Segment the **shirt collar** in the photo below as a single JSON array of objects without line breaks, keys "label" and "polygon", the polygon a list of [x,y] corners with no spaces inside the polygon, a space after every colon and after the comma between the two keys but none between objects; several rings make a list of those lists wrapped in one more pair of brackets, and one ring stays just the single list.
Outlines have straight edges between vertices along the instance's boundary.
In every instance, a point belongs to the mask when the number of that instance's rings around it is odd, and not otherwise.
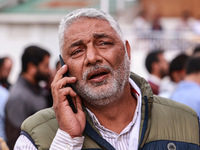
[{"label": "shirt collar", "polygon": [[[141,93],[140,89],[134,81],[130,78],[129,77],[129,82],[131,86],[132,89],[134,89],[137,100],[137,104],[134,115],[132,120],[126,128],[125,129],[124,131],[123,129],[122,133],[125,132],[126,129],[127,133],[128,131],[127,127],[128,127],[130,131],[130,129],[135,123],[138,116],[138,114],[141,108],[140,105],[141,107]],[[110,131],[101,125],[96,116],[87,108],[85,109],[87,110],[90,117],[91,117],[93,122],[95,126],[103,130],[108,130],[109,132],[113,132],[111,131]]]}]

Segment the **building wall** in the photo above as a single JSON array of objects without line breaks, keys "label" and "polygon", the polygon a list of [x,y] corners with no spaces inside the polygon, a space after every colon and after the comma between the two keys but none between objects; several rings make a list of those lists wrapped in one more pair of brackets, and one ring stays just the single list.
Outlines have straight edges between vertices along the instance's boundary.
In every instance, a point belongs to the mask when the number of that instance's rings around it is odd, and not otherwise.
[{"label": "building wall", "polygon": [[198,0],[141,0],[141,7],[149,13],[149,14],[154,15],[155,13],[165,17],[179,17],[184,10],[191,12],[192,16],[196,17],[200,17],[200,10],[199,12],[200,5],[200,1]]}]

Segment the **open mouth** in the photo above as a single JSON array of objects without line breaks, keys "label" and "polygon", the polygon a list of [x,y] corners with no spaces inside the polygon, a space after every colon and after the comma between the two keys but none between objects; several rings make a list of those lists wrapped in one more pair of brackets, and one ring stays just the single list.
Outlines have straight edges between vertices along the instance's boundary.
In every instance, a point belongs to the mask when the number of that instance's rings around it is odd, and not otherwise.
[{"label": "open mouth", "polygon": [[95,70],[89,73],[87,77],[88,80],[98,80],[99,81],[104,79],[104,76],[105,78],[108,74],[110,72],[106,69],[98,69],[96,70]]}]

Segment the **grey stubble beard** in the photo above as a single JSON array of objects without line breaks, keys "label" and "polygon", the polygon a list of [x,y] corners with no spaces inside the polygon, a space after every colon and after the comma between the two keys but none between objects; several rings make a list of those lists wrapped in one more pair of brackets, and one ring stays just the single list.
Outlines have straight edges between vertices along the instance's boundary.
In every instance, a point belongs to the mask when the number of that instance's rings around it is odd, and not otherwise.
[{"label": "grey stubble beard", "polygon": [[[91,69],[84,73],[83,78],[83,80],[76,83],[74,88],[78,95],[87,103],[94,106],[104,106],[112,103],[122,98],[126,82],[127,83],[128,82],[130,73],[130,61],[127,53],[126,51],[122,64],[120,64],[118,69],[115,72],[111,67],[107,66],[102,66],[96,65],[91,68]],[[113,79],[109,79],[102,81],[104,82],[92,84],[92,86],[85,82],[83,81],[86,81],[87,74],[92,71],[100,68],[105,68],[109,70],[112,74]],[[109,84],[106,89],[96,89],[94,88],[102,85],[105,84]]]}]

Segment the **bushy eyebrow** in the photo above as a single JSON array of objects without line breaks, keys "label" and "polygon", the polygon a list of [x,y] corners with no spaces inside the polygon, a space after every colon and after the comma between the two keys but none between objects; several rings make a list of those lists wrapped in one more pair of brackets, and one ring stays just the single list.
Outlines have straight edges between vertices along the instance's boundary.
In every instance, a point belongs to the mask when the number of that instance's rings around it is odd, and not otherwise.
[{"label": "bushy eyebrow", "polygon": [[103,33],[102,34],[98,34],[96,33],[92,35],[94,36],[93,37],[97,39],[102,38],[110,38],[112,37],[108,35]]},{"label": "bushy eyebrow", "polygon": [[75,41],[75,42],[71,44],[69,48],[70,48],[81,45],[84,43],[83,40],[77,40],[79,41]]},{"label": "bushy eyebrow", "polygon": [[[102,34],[95,33],[94,32],[93,37],[97,39],[104,38],[109,38],[114,39],[112,37],[106,34],[102,33]],[[69,46],[70,49],[74,47],[79,46],[84,44],[84,41],[83,40],[79,40],[74,42]]]}]

